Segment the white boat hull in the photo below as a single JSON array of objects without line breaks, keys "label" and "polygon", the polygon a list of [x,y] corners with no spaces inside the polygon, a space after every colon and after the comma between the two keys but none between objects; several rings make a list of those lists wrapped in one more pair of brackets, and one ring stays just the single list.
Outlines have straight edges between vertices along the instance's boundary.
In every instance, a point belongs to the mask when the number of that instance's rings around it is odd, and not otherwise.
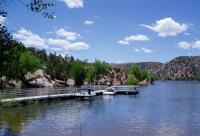
[{"label": "white boat hull", "polygon": [[103,95],[114,95],[116,93],[112,92],[103,92]]}]

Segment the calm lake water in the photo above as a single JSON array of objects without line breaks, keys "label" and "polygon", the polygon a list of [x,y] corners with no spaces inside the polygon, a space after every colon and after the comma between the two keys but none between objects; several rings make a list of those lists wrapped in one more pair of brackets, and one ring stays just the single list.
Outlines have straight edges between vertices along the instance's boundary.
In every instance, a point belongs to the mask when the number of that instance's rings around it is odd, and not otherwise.
[{"label": "calm lake water", "polygon": [[13,109],[0,109],[0,133],[1,136],[49,136],[104,136],[159,136],[200,136],[200,82],[180,81],[158,81],[154,84],[140,89],[141,91],[139,95],[133,96],[124,95],[106,96],[98,96],[92,101],[67,100],[48,103],[36,104],[30,106],[11,108]]}]

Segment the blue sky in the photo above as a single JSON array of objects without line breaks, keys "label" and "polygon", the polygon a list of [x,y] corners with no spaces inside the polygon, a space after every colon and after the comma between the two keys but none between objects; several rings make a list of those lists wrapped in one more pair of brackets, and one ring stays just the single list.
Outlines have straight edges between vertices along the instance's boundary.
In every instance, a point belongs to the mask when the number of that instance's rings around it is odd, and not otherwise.
[{"label": "blue sky", "polygon": [[45,48],[47,52],[56,52],[59,54],[68,54],[80,59],[87,59],[91,62],[97,59],[115,63],[137,62],[152,61],[166,62],[175,57],[185,55],[200,55],[200,19],[198,15],[200,11],[199,7],[200,1],[196,0],[55,0],[55,6],[51,10],[55,12],[56,17],[53,20],[45,18],[39,14],[33,13],[21,5],[17,0],[13,0],[12,2],[8,2],[1,6],[8,12],[7,18],[0,17],[0,22],[5,24],[13,34],[16,39],[24,43],[28,47],[32,46],[39,48]]}]

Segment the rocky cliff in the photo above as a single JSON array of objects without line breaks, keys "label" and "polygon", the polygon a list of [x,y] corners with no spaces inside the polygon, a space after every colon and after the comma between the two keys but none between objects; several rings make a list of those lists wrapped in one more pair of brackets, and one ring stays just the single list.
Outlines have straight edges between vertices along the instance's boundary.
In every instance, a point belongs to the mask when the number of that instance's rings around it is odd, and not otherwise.
[{"label": "rocky cliff", "polygon": [[152,73],[158,77],[158,79],[165,80],[189,80],[194,79],[198,76],[200,75],[200,56],[180,56],[166,63],[154,62],[147,62],[133,63],[115,64],[111,64],[109,65],[113,68],[118,68],[123,70],[127,70],[131,65],[136,64],[142,67],[147,69]]},{"label": "rocky cliff", "polygon": [[180,56],[168,62],[161,66],[160,70],[157,73],[157,74],[160,79],[167,80],[188,80],[195,79],[199,74],[200,76],[200,56],[190,56],[192,57],[186,56]]}]

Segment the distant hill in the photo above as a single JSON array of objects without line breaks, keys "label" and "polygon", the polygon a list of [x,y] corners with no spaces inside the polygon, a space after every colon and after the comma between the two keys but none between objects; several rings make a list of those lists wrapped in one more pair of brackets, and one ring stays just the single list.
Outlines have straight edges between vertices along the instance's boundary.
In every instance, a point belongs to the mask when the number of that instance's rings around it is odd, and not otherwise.
[{"label": "distant hill", "polygon": [[127,70],[131,65],[136,64],[142,67],[147,69],[152,73],[156,75],[159,79],[164,80],[190,80],[195,78],[200,75],[200,56],[179,56],[181,57],[177,57],[166,63],[154,62],[147,62],[133,63],[115,64],[111,64],[109,65],[113,68],[118,68],[123,70]]}]

